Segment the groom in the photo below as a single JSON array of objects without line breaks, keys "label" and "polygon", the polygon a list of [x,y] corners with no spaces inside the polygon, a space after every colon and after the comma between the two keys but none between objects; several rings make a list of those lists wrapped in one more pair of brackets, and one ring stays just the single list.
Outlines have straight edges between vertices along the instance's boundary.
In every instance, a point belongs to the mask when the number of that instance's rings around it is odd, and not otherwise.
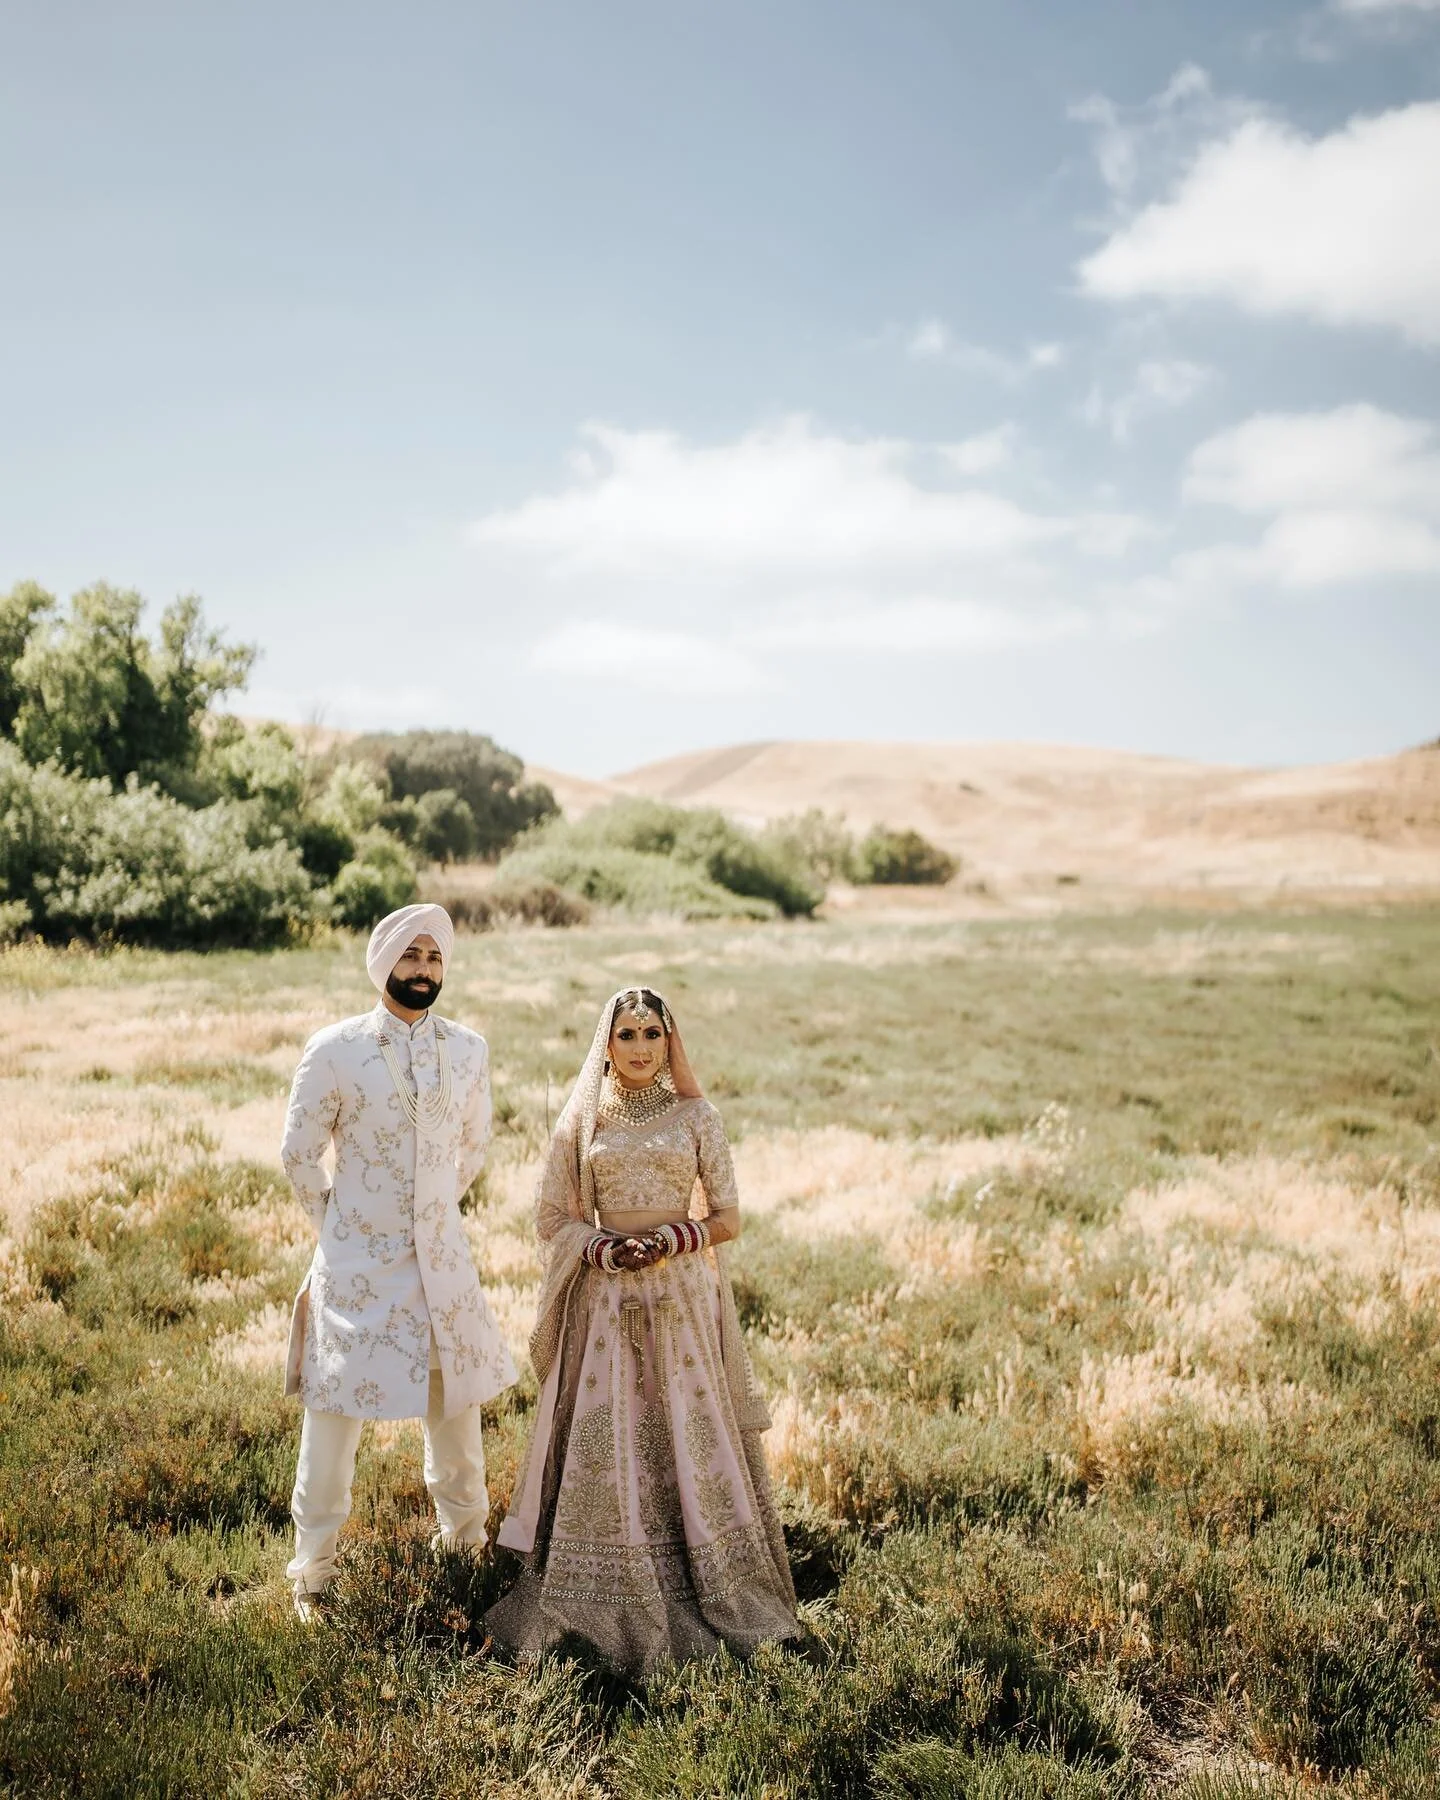
[{"label": "groom", "polygon": [[[409,905],[375,926],[367,952],[367,970],[381,997],[372,1011],[320,1030],[308,1041],[294,1077],[281,1153],[287,1174],[319,1237],[310,1270],[294,1304],[285,1391],[301,1395],[305,1410],[292,1504],[296,1551],[287,1569],[299,1614],[306,1619],[333,1576],[338,1535],[350,1511],[353,1470],[364,1419],[423,1419],[425,1482],[439,1519],[436,1543],[477,1548],[485,1544],[488,1507],[479,1408],[515,1381],[516,1371],[478,1283],[463,1230],[458,1201],[482,1166],[492,1121],[487,1045],[476,1032],[432,1013],[455,941],[452,921],[439,905]],[[333,1149],[333,1176],[322,1161]]]}]

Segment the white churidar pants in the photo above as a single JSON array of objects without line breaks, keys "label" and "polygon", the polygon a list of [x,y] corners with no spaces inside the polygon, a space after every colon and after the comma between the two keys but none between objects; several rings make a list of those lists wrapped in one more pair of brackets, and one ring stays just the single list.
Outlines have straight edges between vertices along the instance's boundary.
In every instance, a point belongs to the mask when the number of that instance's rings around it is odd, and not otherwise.
[{"label": "white churidar pants", "polygon": [[[299,1587],[313,1594],[322,1591],[333,1577],[338,1535],[350,1512],[354,1467],[364,1420],[305,1409],[292,1506],[296,1535],[295,1553],[285,1573]],[[439,1369],[431,1369],[427,1415],[423,1421],[425,1485],[435,1507],[439,1526],[436,1542],[445,1547],[481,1548],[487,1541],[485,1525],[489,1513],[479,1406],[472,1406],[449,1420],[443,1419],[443,1378]]]}]

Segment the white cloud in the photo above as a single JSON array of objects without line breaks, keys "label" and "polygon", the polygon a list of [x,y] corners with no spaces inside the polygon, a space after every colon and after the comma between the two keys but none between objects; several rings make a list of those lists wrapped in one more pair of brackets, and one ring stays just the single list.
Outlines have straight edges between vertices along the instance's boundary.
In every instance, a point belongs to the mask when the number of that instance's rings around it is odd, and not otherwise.
[{"label": "white cloud", "polygon": [[1094,153],[1101,176],[1113,196],[1122,200],[1132,192],[1143,174],[1145,164],[1159,154],[1162,145],[1192,132],[1195,113],[1209,114],[1217,104],[1208,74],[1196,64],[1183,65],[1162,91],[1137,107],[1124,108],[1105,95],[1093,94],[1069,109],[1069,117],[1092,128]]},{"label": "white cloud", "polygon": [[1100,506],[1035,508],[1001,492],[1020,436],[1012,422],[949,444],[845,437],[795,417],[718,444],[701,446],[672,433],[591,425],[556,488],[478,520],[469,533],[485,564],[487,586],[511,595],[514,621],[536,620],[527,654],[531,667],[564,676],[604,680],[635,671],[680,694],[744,694],[767,685],[775,660],[791,652],[964,653],[1046,641],[1087,629],[1100,615],[1087,607],[1097,570],[1114,571],[1150,527],[1136,515]]},{"label": "white cloud", "polygon": [[1212,378],[1212,372],[1201,365],[1181,358],[1148,359],[1140,363],[1129,386],[1117,396],[1107,397],[1099,385],[1092,387],[1081,411],[1088,423],[1108,428],[1117,442],[1127,442],[1139,420],[1156,413],[1183,405],[1196,396]]},{"label": "white cloud", "polygon": [[1293,590],[1440,573],[1440,463],[1434,426],[1358,403],[1323,413],[1258,415],[1201,443],[1191,455],[1182,490],[1187,501],[1217,505],[1271,519],[1256,544],[1221,545],[1177,559],[1176,572],[1183,579],[1206,582],[1267,581]]},{"label": "white cloud", "polygon": [[751,628],[744,635],[744,643],[758,650],[827,650],[851,652],[909,654],[928,651],[953,652],[993,650],[1043,642],[1085,631],[1093,621],[1081,607],[1046,604],[1022,606],[919,596],[887,605],[847,607],[799,613]]},{"label": "white cloud", "polygon": [[608,681],[630,677],[641,682],[656,682],[668,693],[682,695],[729,695],[752,692],[773,685],[765,671],[734,646],[715,638],[638,623],[632,618],[610,620],[593,618],[566,623],[545,634],[531,649],[531,666],[552,673]]},{"label": "white cloud", "polygon": [[1440,0],[1333,0],[1334,10],[1345,15],[1366,18],[1436,12],[1440,12]]},{"label": "white cloud", "polygon": [[1064,346],[1054,341],[1037,342],[1027,347],[1022,354],[1009,355],[955,336],[941,320],[932,317],[921,322],[911,334],[906,344],[907,354],[914,360],[939,362],[961,371],[986,377],[1008,385],[1016,384],[1035,372],[1059,367],[1064,359]]},{"label": "white cloud", "polygon": [[1007,422],[991,430],[954,443],[940,445],[940,453],[945,462],[959,475],[968,476],[990,473],[1010,466],[1014,460],[1018,431],[1013,423]]},{"label": "white cloud", "polygon": [[1221,588],[1264,583],[1296,591],[1440,573],[1440,536],[1424,521],[1398,514],[1337,510],[1287,513],[1272,523],[1254,545],[1222,544],[1176,557],[1172,568],[1176,577],[1190,588]]},{"label": "white cloud", "polygon": [[1192,452],[1184,480],[1185,499],[1224,505],[1244,512],[1263,513],[1292,509],[1440,507],[1440,453],[1435,449],[1437,429],[1427,421],[1399,416],[1360,402],[1321,413],[1261,414],[1206,440]]},{"label": "white cloud", "polygon": [[1440,345],[1440,235],[1433,227],[1440,210],[1440,102],[1424,102],[1354,121],[1326,137],[1308,138],[1279,122],[1251,117],[1203,149],[1166,199],[1143,208],[1079,266],[1082,288],[1094,296],[1119,301],[1143,296],[1224,299],[1258,315],[1302,314],[1328,323],[1390,327],[1417,344]]},{"label": "white cloud", "polygon": [[[579,580],[607,577],[699,585],[718,580],[800,587],[855,580],[912,586],[925,572],[981,562],[1016,567],[1048,546],[1071,543],[1085,554],[1110,555],[1139,528],[1126,515],[1037,513],[994,491],[956,482],[943,454],[901,440],[846,438],[818,430],[805,418],[794,418],[716,446],[696,446],[671,433],[589,425],[584,435],[600,454],[573,466],[570,486],[479,520],[470,530],[476,544],[536,559],[550,576]],[[950,476],[945,485],[925,485],[918,477],[928,460]]]}]

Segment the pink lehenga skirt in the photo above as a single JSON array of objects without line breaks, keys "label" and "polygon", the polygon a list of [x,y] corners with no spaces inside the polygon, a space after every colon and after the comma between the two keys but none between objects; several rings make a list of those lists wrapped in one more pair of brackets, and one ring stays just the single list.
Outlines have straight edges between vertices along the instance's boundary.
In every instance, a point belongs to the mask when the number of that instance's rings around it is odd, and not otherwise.
[{"label": "pink lehenga skirt", "polygon": [[712,1655],[722,1643],[743,1655],[763,1641],[798,1635],[794,1591],[758,1432],[740,1430],[722,1354],[720,1274],[711,1254],[679,1256],[658,1269],[609,1276],[583,1264],[568,1297],[561,1347],[542,1388],[532,1437],[499,1542],[522,1554],[520,1580],[485,1616],[495,1641],[516,1651],[536,1651],[578,1637],[619,1668],[640,1673],[667,1659],[680,1661]]}]

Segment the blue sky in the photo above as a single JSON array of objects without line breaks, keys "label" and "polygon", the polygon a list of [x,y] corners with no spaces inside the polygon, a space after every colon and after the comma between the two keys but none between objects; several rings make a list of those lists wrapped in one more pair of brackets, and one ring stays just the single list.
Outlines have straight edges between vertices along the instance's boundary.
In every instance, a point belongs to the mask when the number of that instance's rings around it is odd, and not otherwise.
[{"label": "blue sky", "polygon": [[840,0],[501,5],[65,5],[0,10],[0,585],[28,576],[63,594],[100,577],[163,600],[194,590],[225,629],[264,648],[246,709],[352,726],[456,725],[486,730],[535,761],[598,775],[689,748],[762,737],[1052,740],[1264,764],[1376,754],[1440,734],[1440,0],[974,6]]}]

